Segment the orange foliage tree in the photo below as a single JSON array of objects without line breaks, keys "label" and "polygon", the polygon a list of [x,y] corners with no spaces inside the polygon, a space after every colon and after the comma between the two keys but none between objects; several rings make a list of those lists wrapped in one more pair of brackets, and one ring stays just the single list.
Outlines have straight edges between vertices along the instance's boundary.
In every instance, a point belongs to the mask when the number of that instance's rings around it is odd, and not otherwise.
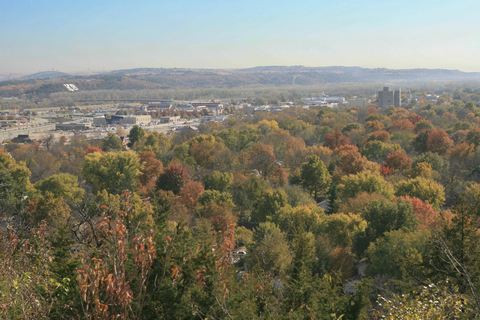
[{"label": "orange foliage tree", "polygon": [[271,183],[277,186],[285,186],[288,182],[288,174],[284,168],[280,167],[278,167],[278,168],[272,171],[269,176],[269,179]]},{"label": "orange foliage tree", "polygon": [[193,210],[197,204],[199,195],[204,192],[204,187],[202,183],[198,182],[190,182],[185,185],[180,192],[180,197],[179,202],[183,204],[187,209]]},{"label": "orange foliage tree", "polygon": [[341,146],[348,145],[352,144],[349,138],[343,135],[341,131],[338,130],[334,132],[325,136],[323,146],[327,147],[333,150]]},{"label": "orange foliage tree", "polygon": [[470,157],[473,153],[475,149],[475,144],[461,143],[449,150],[449,155],[452,157],[465,158]]},{"label": "orange foliage tree", "polygon": [[270,173],[270,172],[274,170],[276,166],[275,161],[275,155],[272,147],[261,142],[258,142],[252,146],[251,159],[251,163],[252,167],[259,170],[264,178],[266,179]]},{"label": "orange foliage tree", "polygon": [[410,169],[412,163],[412,159],[411,159],[403,152],[399,151],[395,151],[395,152],[388,154],[386,159],[383,163],[383,167],[393,168],[394,170],[405,171]]},{"label": "orange foliage tree", "polygon": [[[98,257],[90,257],[83,254],[82,267],[77,271],[83,311],[85,319],[138,319],[146,302],[146,287],[150,274],[152,263],[156,257],[156,253],[153,230],[147,235],[133,238],[129,238],[129,231],[124,223],[127,213],[122,211],[118,213],[119,218],[113,221],[109,215],[98,226],[102,245]],[[127,266],[130,262],[134,266],[132,271],[127,271]],[[135,299],[135,309],[132,306]]]},{"label": "orange foliage tree", "polygon": [[380,141],[384,143],[388,143],[390,140],[390,133],[389,133],[386,131],[375,131],[366,139],[362,142],[362,146],[365,146],[366,143],[370,141]]},{"label": "orange foliage tree", "polygon": [[149,192],[153,189],[156,180],[158,176],[162,173],[163,169],[163,163],[159,160],[157,160],[155,154],[150,151],[143,151],[139,156],[142,167],[139,174],[138,178],[142,187],[144,188],[145,194]]},{"label": "orange foliage tree", "polygon": [[365,129],[371,131],[377,131],[382,130],[386,127],[385,126],[384,124],[377,120],[373,120],[371,121],[367,121],[365,124]]},{"label": "orange foliage tree", "polygon": [[398,131],[409,131],[414,132],[415,128],[415,126],[412,122],[407,119],[400,119],[395,121],[390,125],[388,130],[391,132]]},{"label": "orange foliage tree", "polygon": [[447,133],[443,129],[439,129],[441,130],[434,131],[428,136],[427,145],[427,151],[429,151],[437,153],[441,155],[445,154],[452,148],[454,143],[452,139],[450,139]]}]

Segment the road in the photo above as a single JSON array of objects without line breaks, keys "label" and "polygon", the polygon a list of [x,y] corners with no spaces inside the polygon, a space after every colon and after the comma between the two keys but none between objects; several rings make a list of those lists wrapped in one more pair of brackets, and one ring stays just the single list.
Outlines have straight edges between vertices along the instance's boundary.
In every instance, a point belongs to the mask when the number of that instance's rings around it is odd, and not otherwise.
[{"label": "road", "polygon": [[[55,123],[48,123],[48,120],[36,117],[37,124],[25,126],[0,129],[0,141],[9,140],[21,135],[30,135],[30,138],[37,140],[41,139],[47,135],[54,134],[58,139],[61,135],[66,137],[73,136],[74,132],[70,131],[55,131]],[[151,132],[156,131],[162,133],[166,133],[171,130],[176,126],[189,125],[194,123],[190,120],[186,125],[183,121],[175,123],[165,123],[146,126],[141,127],[147,132]],[[116,133],[116,127],[109,127],[114,130],[108,130],[104,127],[100,127],[98,128],[93,128],[90,130],[80,131],[88,138],[97,138],[106,137],[110,133]],[[131,129],[123,129],[127,135]],[[71,122],[79,122],[83,119],[79,119]]]}]

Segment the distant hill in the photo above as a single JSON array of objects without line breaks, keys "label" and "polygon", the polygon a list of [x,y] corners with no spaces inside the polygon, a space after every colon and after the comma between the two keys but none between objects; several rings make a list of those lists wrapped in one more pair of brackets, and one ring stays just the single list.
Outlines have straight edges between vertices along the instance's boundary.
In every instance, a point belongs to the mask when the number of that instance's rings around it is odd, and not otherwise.
[{"label": "distant hill", "polygon": [[51,93],[60,92],[67,92],[64,83],[73,83],[80,91],[111,90],[168,89],[217,88],[279,87],[295,85],[306,86],[345,83],[392,83],[399,84],[416,82],[443,81],[480,81],[480,73],[463,72],[456,70],[434,69],[399,69],[348,67],[339,66],[323,67],[288,66],[261,66],[252,68],[238,69],[197,69],[175,68],[142,68],[119,70],[103,73],[84,75],[49,71],[34,74],[15,80],[0,81],[0,96],[7,97],[12,97],[24,94],[30,98],[40,99],[47,98]]},{"label": "distant hill", "polygon": [[50,79],[62,77],[70,77],[71,75],[66,73],[55,71],[43,71],[45,72],[41,72],[24,76],[20,79]]}]

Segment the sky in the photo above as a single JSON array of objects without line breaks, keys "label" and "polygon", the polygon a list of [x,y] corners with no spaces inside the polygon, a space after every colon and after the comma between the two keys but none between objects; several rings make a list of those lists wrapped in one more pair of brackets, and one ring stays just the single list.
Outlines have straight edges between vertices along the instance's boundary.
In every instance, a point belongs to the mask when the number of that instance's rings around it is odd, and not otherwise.
[{"label": "sky", "polygon": [[168,0],[145,1],[141,0],[81,0],[73,1],[41,0],[0,0],[0,73],[33,73],[55,69],[64,72],[113,70],[135,68],[244,68],[259,66],[301,65],[314,67],[325,66],[358,66],[368,68],[438,68],[480,72],[480,0],[445,1],[441,0],[367,0],[359,1],[337,0],[270,1],[254,0]]}]

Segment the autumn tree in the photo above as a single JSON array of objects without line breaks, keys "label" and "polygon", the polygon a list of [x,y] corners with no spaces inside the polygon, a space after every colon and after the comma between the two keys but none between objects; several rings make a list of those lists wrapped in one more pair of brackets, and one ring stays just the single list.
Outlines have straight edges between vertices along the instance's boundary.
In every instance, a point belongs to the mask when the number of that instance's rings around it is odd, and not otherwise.
[{"label": "autumn tree", "polygon": [[383,167],[393,168],[394,170],[403,171],[407,171],[410,169],[412,161],[404,152],[398,151],[393,152],[395,153],[388,154],[386,159],[383,163]]},{"label": "autumn tree", "polygon": [[467,158],[474,154],[473,153],[475,149],[475,144],[461,143],[449,150],[449,153],[450,157],[463,158]]},{"label": "autumn tree", "polygon": [[[428,200],[423,201],[415,197],[405,196],[400,197],[405,201],[410,203],[413,208],[413,212],[417,218],[419,222],[418,226],[420,230],[434,227],[436,225],[440,222],[440,216],[439,211],[430,204]],[[394,198],[394,202],[397,202],[398,198]]]},{"label": "autumn tree", "polygon": [[154,186],[155,182],[157,178],[163,171],[163,163],[159,160],[157,160],[155,154],[150,151],[144,151],[139,154],[139,159],[141,166],[140,173],[138,178],[142,187],[144,187],[146,192],[151,191]]},{"label": "autumn tree", "polygon": [[8,153],[0,152],[0,199],[3,203],[0,207],[0,211],[3,215],[7,213],[11,214],[22,204],[22,200],[34,195],[35,191],[29,180],[31,173],[23,162],[16,162]]},{"label": "autumn tree", "polygon": [[395,121],[389,126],[388,130],[389,132],[402,131],[409,131],[414,132],[415,128],[415,126],[412,122],[407,119],[400,119]]},{"label": "autumn tree", "polygon": [[358,150],[358,147],[349,145],[339,147],[336,151],[337,151],[340,157],[338,163],[338,169],[344,174],[355,174],[362,171],[367,169],[368,163],[369,165],[367,158],[361,155]]},{"label": "autumn tree", "polygon": [[437,153],[441,155],[443,155],[447,153],[453,146],[453,140],[451,140],[446,132],[442,129],[439,130],[431,132],[429,136],[428,137],[426,150],[429,151]]},{"label": "autumn tree", "polygon": [[352,143],[351,142],[350,139],[349,139],[343,135],[341,131],[338,130],[333,133],[325,135],[323,147],[324,146],[325,147],[331,148],[329,149],[334,150],[339,147],[344,145],[348,145]]},{"label": "autumn tree", "polygon": [[367,121],[365,124],[365,128],[369,131],[376,131],[383,130],[385,127],[385,125],[379,121],[378,120],[374,120],[372,121]]},{"label": "autumn tree", "polygon": [[286,185],[288,182],[288,174],[286,170],[282,167],[278,167],[278,168],[272,171],[269,176],[269,180],[274,186],[278,186],[282,187]]},{"label": "autumn tree", "polygon": [[428,200],[433,207],[438,208],[444,203],[445,199],[445,192],[443,186],[432,180],[427,178],[417,177],[417,178],[406,180],[408,181],[401,181],[396,184],[396,189],[395,196],[406,196],[415,197],[424,201]]},{"label": "autumn tree", "polygon": [[390,137],[391,137],[390,133],[386,131],[376,131],[369,135],[369,137],[362,142],[362,146],[364,146],[367,142],[372,141],[380,141],[384,143],[388,143],[390,141]]},{"label": "autumn tree", "polygon": [[179,202],[183,204],[187,209],[192,210],[194,209],[198,202],[198,199],[200,195],[204,192],[204,186],[199,182],[192,182],[188,183],[181,189]]},{"label": "autumn tree", "polygon": [[275,155],[272,147],[261,142],[257,142],[256,144],[252,146],[251,158],[251,162],[252,168],[258,169],[261,173],[264,179],[266,179],[270,173],[270,172],[274,170],[276,166],[275,159]]}]

